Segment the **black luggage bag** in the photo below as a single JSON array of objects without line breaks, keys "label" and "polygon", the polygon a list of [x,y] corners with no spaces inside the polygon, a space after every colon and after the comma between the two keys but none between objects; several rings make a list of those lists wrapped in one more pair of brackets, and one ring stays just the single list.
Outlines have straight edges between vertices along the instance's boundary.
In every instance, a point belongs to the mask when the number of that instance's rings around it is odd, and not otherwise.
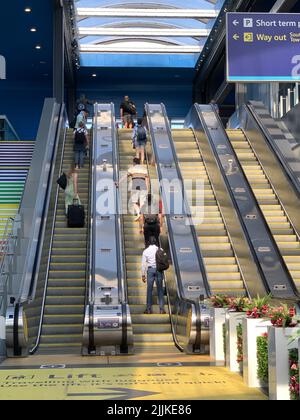
[{"label": "black luggage bag", "polygon": [[85,213],[84,206],[79,204],[78,200],[74,200],[73,205],[69,205],[68,208],[68,212],[67,217],[68,227],[73,228],[83,228],[85,225]]}]

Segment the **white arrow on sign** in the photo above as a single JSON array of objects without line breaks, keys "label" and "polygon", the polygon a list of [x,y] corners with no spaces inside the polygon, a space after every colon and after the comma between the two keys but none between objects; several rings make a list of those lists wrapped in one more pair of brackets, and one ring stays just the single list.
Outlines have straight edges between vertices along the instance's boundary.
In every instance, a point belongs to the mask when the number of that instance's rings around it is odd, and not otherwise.
[{"label": "white arrow on sign", "polygon": [[238,20],[234,20],[233,23],[236,27],[237,26],[239,25],[239,21]]},{"label": "white arrow on sign", "polygon": [[235,34],[233,37],[233,39],[237,40],[241,37],[237,34]]}]

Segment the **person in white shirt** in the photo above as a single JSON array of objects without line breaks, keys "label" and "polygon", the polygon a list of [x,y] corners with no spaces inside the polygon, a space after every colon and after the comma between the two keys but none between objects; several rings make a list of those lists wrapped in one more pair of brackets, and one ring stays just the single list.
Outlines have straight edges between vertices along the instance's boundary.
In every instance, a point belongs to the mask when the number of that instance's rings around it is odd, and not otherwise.
[{"label": "person in white shirt", "polygon": [[131,180],[130,190],[131,192],[131,203],[132,201],[134,211],[136,215],[136,220],[139,220],[140,216],[141,208],[145,203],[147,199],[148,195],[149,187],[149,180],[148,171],[145,166],[140,164],[140,160],[137,158],[133,158],[133,166],[128,169],[128,176]]},{"label": "person in white shirt", "polygon": [[163,279],[163,274],[157,270],[156,263],[156,253],[158,249],[157,242],[155,237],[151,236],[149,240],[149,246],[144,250],[142,258],[142,280],[145,284],[147,281],[147,306],[145,314],[152,314],[152,297],[154,282],[156,282],[158,297],[159,304],[160,308],[160,314],[165,314],[164,305]]},{"label": "person in white shirt", "polygon": [[87,110],[83,110],[77,115],[76,120],[75,129],[77,129],[81,126],[82,122],[85,128],[86,127],[87,121],[88,116],[89,114]]}]

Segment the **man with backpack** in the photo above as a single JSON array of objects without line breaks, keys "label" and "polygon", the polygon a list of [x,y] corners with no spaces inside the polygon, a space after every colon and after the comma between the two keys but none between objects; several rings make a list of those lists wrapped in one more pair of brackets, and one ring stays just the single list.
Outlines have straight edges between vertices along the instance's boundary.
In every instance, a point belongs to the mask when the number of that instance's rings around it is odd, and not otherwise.
[{"label": "man with backpack", "polygon": [[74,146],[75,160],[75,169],[79,169],[83,167],[85,154],[86,154],[86,149],[89,145],[87,128],[86,130],[84,123],[85,122],[79,122],[79,127],[75,130],[74,135]]},{"label": "man with backpack", "polygon": [[129,96],[125,96],[123,101],[120,106],[120,115],[124,125],[124,128],[130,129],[131,128],[132,130],[134,123],[133,119],[137,114],[136,105],[130,100]]},{"label": "man with backpack", "polygon": [[145,152],[147,140],[147,136],[148,134],[146,128],[142,126],[143,122],[143,119],[139,117],[137,125],[134,129],[133,132],[133,144],[136,150],[136,158],[140,159],[140,161],[143,165],[145,158]]},{"label": "man with backpack", "polygon": [[160,308],[160,314],[166,314],[164,307],[163,275],[163,271],[165,271],[169,266],[167,254],[161,249],[157,246],[157,242],[155,237],[151,236],[149,240],[149,246],[144,250],[142,260],[142,280],[145,284],[147,281],[147,306],[145,314],[152,314],[152,297],[154,282],[156,282],[158,297],[159,304]]}]

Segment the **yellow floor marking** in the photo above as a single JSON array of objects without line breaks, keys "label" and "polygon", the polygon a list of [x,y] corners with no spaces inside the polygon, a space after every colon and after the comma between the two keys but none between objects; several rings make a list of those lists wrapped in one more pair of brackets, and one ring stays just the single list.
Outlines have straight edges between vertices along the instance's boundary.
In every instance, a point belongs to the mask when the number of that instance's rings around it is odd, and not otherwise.
[{"label": "yellow floor marking", "polygon": [[219,367],[179,366],[173,367],[138,367],[77,368],[58,369],[0,370],[0,400],[13,400],[17,398],[21,400],[54,400],[83,399],[107,400],[112,399],[128,400],[132,399],[143,400],[258,400],[267,399],[259,390],[246,388],[240,375],[229,372],[227,368]]}]

